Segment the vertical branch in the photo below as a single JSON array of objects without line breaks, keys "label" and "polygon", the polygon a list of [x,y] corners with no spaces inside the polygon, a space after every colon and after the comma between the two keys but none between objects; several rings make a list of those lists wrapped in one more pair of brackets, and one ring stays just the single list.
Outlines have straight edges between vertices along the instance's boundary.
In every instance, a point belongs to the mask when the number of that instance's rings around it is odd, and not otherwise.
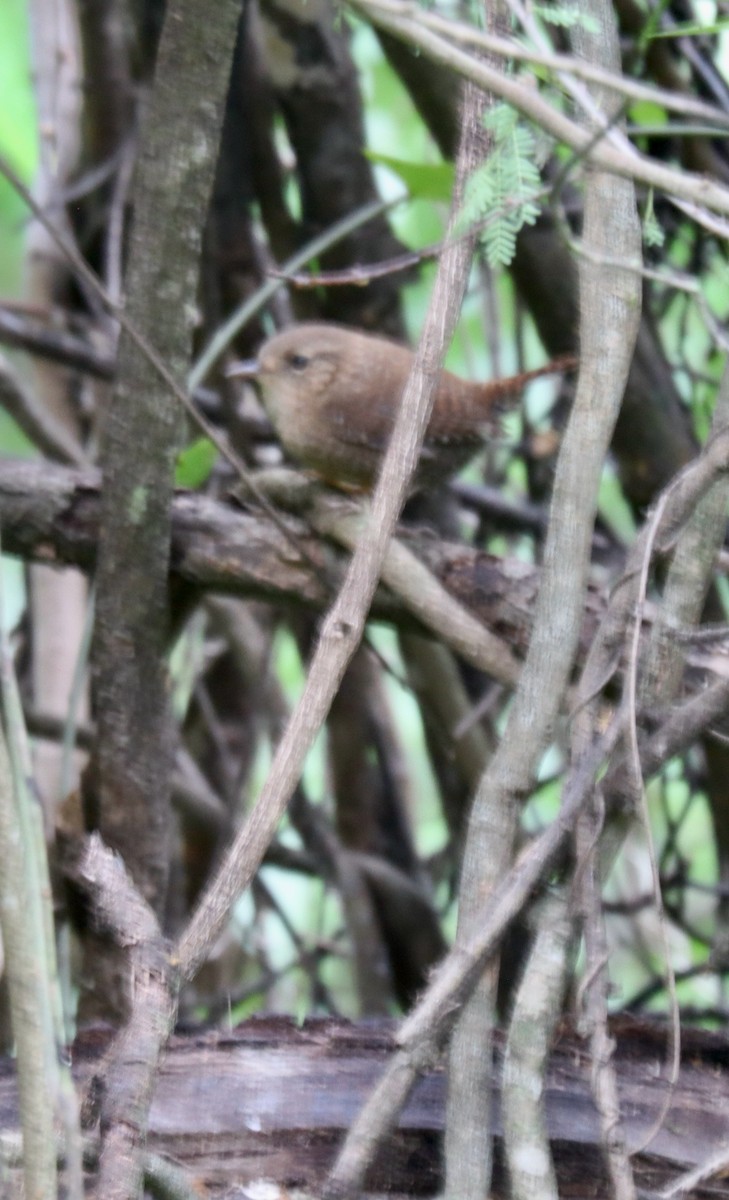
[{"label": "vertical branch", "polygon": [[57,1192],[55,1139],[53,1104],[57,1074],[54,1070],[49,1004],[46,989],[38,983],[45,978],[43,968],[44,950],[38,941],[39,930],[35,921],[30,882],[26,876],[24,847],[15,805],[13,778],[4,731],[0,727],[0,851],[4,867],[0,875],[0,920],[6,964],[13,1031],[16,1045],[21,1126],[23,1135],[25,1191],[27,1195],[43,1200],[55,1200]]},{"label": "vertical branch", "polygon": [[[94,662],[98,728],[99,827],[107,843],[121,853],[136,884],[158,914],[164,907],[167,879],[171,744],[165,660],[168,625],[169,507],[172,491],[174,462],[181,435],[179,408],[137,346],[125,334],[120,341],[118,379],[103,433],[104,486]],[[168,7],[160,45],[155,84],[143,137],[135,196],[135,211],[127,277],[127,313],[138,329],[144,330],[171,371],[183,380],[189,361],[202,232],[214,168],[221,116],[239,9],[238,0],[216,5],[214,20],[191,0],[174,0]]]},{"label": "vertical branch", "polygon": [[[703,498],[680,534],[668,571],[661,604],[657,611],[642,669],[639,693],[643,705],[671,705],[678,694],[685,664],[684,648],[674,635],[677,627],[690,627],[698,623],[706,604],[705,619],[721,609],[710,589],[716,554],[724,542],[729,481],[722,476]],[[725,881],[729,871],[725,785],[726,746],[712,738],[705,741],[709,774],[707,790],[716,832],[720,879]],[[714,436],[729,423],[729,364],[725,364],[717,396],[710,436]],[[729,909],[729,904],[725,897],[720,902],[714,951],[719,958],[727,949],[726,921],[721,918]]]},{"label": "vertical branch", "polygon": [[[445,1138],[445,1200],[478,1200],[488,1194],[491,1171],[491,1142],[490,1135],[492,1031],[496,1002],[497,966],[489,963],[473,993],[465,1003],[449,1049],[449,1078]],[[476,912],[510,863],[514,833],[514,816],[509,806],[495,807],[483,798],[479,807],[477,792],[469,823],[459,893],[458,945],[472,933]],[[509,23],[506,11],[500,1],[486,8],[487,22],[491,33]],[[486,823],[475,837],[474,821]],[[488,853],[483,857],[483,834],[488,842]],[[475,1054],[473,1038],[478,1048]]]},{"label": "vertical branch", "polygon": [[[23,1055],[18,1053],[19,1091],[35,1092],[30,1108],[33,1131],[41,1129],[45,1105],[54,1115],[64,1138],[66,1169],[66,1190],[69,1200],[81,1200],[83,1193],[82,1151],[77,1097],[66,1050],[67,1026],[57,962],[51,884],[42,810],[33,789],[29,746],[18,685],[5,633],[0,633],[0,686],[4,732],[7,744],[0,754],[7,755],[12,784],[12,807],[4,814],[2,862],[8,864],[12,853],[17,860],[9,870],[9,886],[14,912],[5,907],[5,920],[12,938],[24,935],[7,959],[14,1035],[18,1046],[24,1045]],[[34,1078],[35,1056],[39,1048],[43,1055],[46,1069],[40,1082]],[[28,1056],[27,1038],[31,1036],[41,1044]],[[35,1158],[31,1149],[24,1154],[28,1164]],[[18,838],[20,843],[13,852],[10,844]],[[20,1023],[29,1022],[30,1029],[19,1029]],[[22,874],[22,886],[18,886],[17,870]],[[24,1130],[24,1147],[29,1138]],[[45,1146],[40,1159],[45,1160]]]},{"label": "vertical branch", "polygon": [[538,1196],[545,1200],[556,1200],[558,1193],[556,1175],[550,1152],[544,1101],[547,1065],[555,1028],[559,1019],[569,958],[568,949],[573,926],[564,892],[556,890],[541,903],[535,915],[536,928],[534,942],[515,1000],[503,1065],[502,1098],[505,1150],[511,1187],[511,1200],[525,1200]]},{"label": "vertical branch", "polygon": [[[587,177],[583,241],[588,252],[580,264],[581,352],[585,369],[581,376],[594,392],[596,403],[607,410],[617,408],[621,401],[640,322],[640,281],[638,272],[616,266],[615,262],[640,265],[641,237],[633,183],[594,169]],[[602,826],[602,792],[597,788],[591,804],[579,821],[577,837],[587,965],[585,997],[586,1023],[590,1031],[593,1062],[593,1091],[601,1119],[604,1146],[615,1196],[627,1200],[635,1194],[630,1163],[623,1144],[615,1077],[611,1062],[612,1044],[607,1031],[607,971],[595,849]],[[595,34],[580,28],[575,34],[576,50],[591,61],[616,71],[620,69],[620,52],[613,8],[603,0],[592,0],[587,10],[596,24]],[[598,718],[595,704],[587,704],[573,723],[572,756],[577,761],[588,752],[596,733]],[[618,107],[616,98],[595,88],[593,94],[608,118],[615,115]]]},{"label": "vertical branch", "polygon": [[[77,165],[80,149],[81,65],[74,6],[70,0],[50,4],[47,0],[31,0],[29,14],[38,126],[39,164],[32,192],[43,209],[51,212],[66,235],[71,231],[61,198]],[[40,563],[29,567],[29,613],[31,624],[31,673],[34,698],[59,719],[65,717],[86,605],[87,581],[75,570],[58,571]],[[40,311],[49,310],[68,294],[70,279],[68,263],[43,224],[37,220],[29,222],[26,239],[24,292],[27,303]],[[68,371],[33,355],[28,366],[33,393],[42,398],[43,410],[57,423],[72,447],[78,444],[78,420],[70,396]],[[57,746],[41,741],[34,748],[34,771],[50,819],[59,800],[63,782],[61,757]]]},{"label": "vertical branch", "polygon": [[[608,255],[639,264],[640,238],[632,185],[592,170],[588,178],[585,237],[594,253],[583,262],[581,281],[582,346],[580,375],[574,407],[563,439],[555,477],[542,580],[529,652],[504,736],[478,790],[470,821],[461,889],[458,942],[468,940],[481,903],[509,868],[520,803],[533,786],[538,763],[552,735],[576,651],[590,558],[590,546],[600,476],[625,384],[640,315],[640,290],[637,272],[603,268],[600,260]],[[447,1200],[480,1200],[489,1192],[490,1152],[483,1148],[490,1120],[491,1016],[496,981],[487,976],[464,1008],[452,1040],[447,1123]],[[590,56],[608,46],[611,66],[618,61],[611,14],[603,4],[591,5],[603,32]]]},{"label": "vertical branch", "polygon": [[114,937],[128,948],[135,980],[137,998],[131,1020],[114,1042],[108,1065],[107,1085],[101,1105],[100,1124],[102,1139],[97,1194],[105,1200],[134,1200],[142,1195],[143,1159],[149,1113],[161,1048],[171,1031],[175,1012],[167,948],[154,914],[133,886],[120,860],[94,836],[88,839],[78,869],[78,878],[91,900],[95,916]]},{"label": "vertical branch", "polygon": [[[723,544],[726,524],[726,509],[729,481],[722,477],[701,501],[680,534],[666,579],[662,605],[656,613],[644,667],[645,679],[641,689],[642,701],[649,705],[667,704],[672,702],[678,690],[684,665],[684,653],[674,634],[677,626],[692,626],[698,622],[709,590],[716,554]],[[725,366],[717,397],[710,437],[714,435],[729,423],[729,366]]]},{"label": "vertical branch", "polygon": [[59,1078],[51,994],[51,961],[54,949],[47,869],[40,811],[29,798],[30,769],[18,743],[19,707],[6,640],[0,637],[0,691],[2,714],[0,725],[0,862],[0,927],[5,958],[12,1027],[17,1054],[19,1102],[23,1145],[25,1194],[44,1200],[55,1200],[57,1189],[54,1109],[58,1102]]}]

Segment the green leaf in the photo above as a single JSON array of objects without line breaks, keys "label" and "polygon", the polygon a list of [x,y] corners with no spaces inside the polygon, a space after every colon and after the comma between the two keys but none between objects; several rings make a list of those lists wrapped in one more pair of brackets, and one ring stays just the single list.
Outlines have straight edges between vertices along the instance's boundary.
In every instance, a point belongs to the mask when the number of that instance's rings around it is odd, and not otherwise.
[{"label": "green leaf", "polygon": [[566,4],[562,5],[535,4],[531,7],[534,13],[547,23],[565,28],[573,28],[580,25],[586,32],[594,34],[599,33],[599,24],[592,15],[580,12],[579,6]]},{"label": "green leaf", "polygon": [[524,224],[534,224],[539,214],[538,198],[542,187],[539,172],[535,162],[536,148],[532,129],[520,122],[517,112],[505,104],[501,103],[494,106],[485,116],[484,123],[492,135],[493,144],[487,161],[469,178],[458,224],[462,228],[476,221],[486,221],[480,234],[487,260],[492,267],[508,266],[514,255],[517,235]]},{"label": "green leaf", "polygon": [[446,162],[436,163],[414,162],[367,150],[366,157],[374,163],[385,166],[399,176],[407,188],[412,198],[450,202],[454,178],[454,165]]},{"label": "green leaf", "polygon": [[518,121],[518,115],[515,109],[504,102],[498,102],[485,112],[483,119],[483,126],[492,133],[496,142],[504,140],[512,133]]},{"label": "green leaf", "polygon": [[[2,89],[2,104],[0,108],[0,150],[27,184],[32,183],[37,161],[37,140],[36,117],[29,56],[29,17],[27,0],[3,0],[0,4],[0,78]],[[0,294],[17,295],[22,290],[21,267],[28,212],[15,191],[4,178],[0,178]]]},{"label": "green leaf", "polygon": [[653,192],[651,188],[648,195],[643,220],[643,238],[646,246],[655,247],[659,247],[663,245],[665,240],[665,235],[663,229],[655,216],[653,198]]},{"label": "green leaf", "polygon": [[628,114],[630,121],[637,126],[648,126],[652,127],[664,125],[668,122],[668,115],[666,109],[653,101],[645,100],[636,102],[629,107]]},{"label": "green leaf", "polygon": [[656,30],[649,35],[649,39],[689,37],[708,35],[719,35],[729,30],[729,21],[721,20],[712,23],[688,22],[681,25],[677,25],[670,29]]},{"label": "green leaf", "polygon": [[175,483],[177,487],[193,489],[201,487],[209,478],[217,456],[217,449],[208,438],[202,437],[194,441],[180,452],[177,459],[175,475]]},{"label": "green leaf", "polygon": [[27,183],[31,180],[36,167],[37,157],[35,105],[31,82],[27,4],[22,0],[6,0],[0,7],[0,78],[3,82],[3,103],[0,109],[0,146]]}]

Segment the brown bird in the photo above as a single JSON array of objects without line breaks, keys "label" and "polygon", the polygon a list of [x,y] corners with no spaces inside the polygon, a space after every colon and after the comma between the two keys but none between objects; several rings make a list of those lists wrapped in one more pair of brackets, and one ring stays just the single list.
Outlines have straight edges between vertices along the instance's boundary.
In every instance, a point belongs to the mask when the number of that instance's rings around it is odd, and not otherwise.
[{"label": "brown bird", "polygon": [[[261,347],[257,361],[232,365],[229,375],[255,378],[265,408],[287,453],[297,462],[329,481],[369,488],[374,482],[393,427],[397,409],[413,360],[412,350],[384,338],[326,323],[303,323],[271,336]],[[519,397],[529,380],[576,365],[571,355],[516,376],[483,383],[464,380],[443,369],[441,374],[417,470],[416,487],[441,482],[465,465],[483,443],[484,435],[494,431],[506,401]]]}]

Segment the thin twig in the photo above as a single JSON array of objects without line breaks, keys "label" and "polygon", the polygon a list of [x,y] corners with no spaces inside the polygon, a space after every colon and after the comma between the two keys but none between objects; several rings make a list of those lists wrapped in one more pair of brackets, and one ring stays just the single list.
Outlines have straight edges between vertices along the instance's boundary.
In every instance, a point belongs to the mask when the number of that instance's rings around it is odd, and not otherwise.
[{"label": "thin twig", "polygon": [[474,47],[514,62],[524,62],[559,74],[563,73],[607,88],[632,100],[647,101],[674,111],[706,120],[716,127],[716,135],[729,127],[729,115],[722,110],[692,96],[653,86],[619,74],[581,58],[533,48],[514,38],[499,36],[428,10],[407,0],[374,0],[378,8],[393,15],[410,18],[453,42]]},{"label": "thin twig", "polygon": [[495,952],[506,930],[550,868],[567,841],[602,764],[608,759],[623,729],[624,712],[616,713],[608,729],[573,767],[564,783],[562,808],[553,823],[532,842],[476,913],[470,939],[454,946],[435,971],[423,996],[402,1024],[396,1036],[398,1052],[388,1064],[378,1084],[353,1123],[324,1189],[325,1200],[334,1200],[356,1194],[372,1152],[392,1125],[416,1076],[436,1055],[461,1007],[480,978],[487,960]]},{"label": "thin twig", "polygon": [[470,259],[468,248],[450,246],[441,258],[420,344],[401,400],[395,426],[372,499],[371,516],[352,558],[343,585],[323,625],[303,694],[284,732],[255,810],[246,821],[180,940],[176,951],[183,977],[189,978],[199,966],[226,921],[232,902],[250,882],[293,793],[305,757],[327,715],[343,674],[360,642],[387,548],[418,459],[443,356],[457,318],[458,303],[465,287]]},{"label": "thin twig", "polygon": [[[350,6],[365,16],[369,21],[419,49],[433,61],[456,72],[484,90],[499,96],[546,132],[578,153],[585,151],[592,137],[583,127],[550,104],[531,85],[500,71],[453,45],[420,23],[420,9],[417,18],[403,15],[403,8],[381,0],[349,0]],[[597,167],[665,192],[672,198],[690,202],[714,212],[729,216],[729,188],[707,177],[669,167],[634,150],[622,149],[602,139],[590,149],[590,160]],[[693,215],[700,221],[700,210]]]},{"label": "thin twig", "polygon": [[308,561],[310,566],[315,567],[307,552],[258,487],[253,476],[222,434],[197,409],[190,395],[179,383],[148,339],[125,314],[122,304],[115,300],[83,258],[72,241],[61,233],[34,198],[5,157],[0,154],[0,172],[14,188],[66,257],[81,280],[97,295],[108,312],[114,316],[131,340],[153,367],[193,422],[215,446],[219,453],[233,468],[244,485],[300,556]]}]

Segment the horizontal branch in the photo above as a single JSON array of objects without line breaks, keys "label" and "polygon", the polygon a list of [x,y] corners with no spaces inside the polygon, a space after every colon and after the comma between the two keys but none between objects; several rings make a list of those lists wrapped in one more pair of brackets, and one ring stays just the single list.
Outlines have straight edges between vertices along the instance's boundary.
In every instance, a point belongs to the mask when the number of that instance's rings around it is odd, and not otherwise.
[{"label": "horizontal branch", "polygon": [[[266,515],[196,493],[178,492],[173,499],[171,576],[201,591],[265,600],[277,606],[322,610],[346,563],[346,554],[326,538],[314,534],[302,519],[286,518],[306,558],[296,559],[291,542]],[[27,560],[92,572],[95,563],[99,525],[100,473],[92,469],[78,470],[48,463],[0,459],[0,523],[3,551]],[[461,543],[446,543],[426,533],[401,528],[397,539],[467,613],[473,614],[489,633],[507,644],[517,657],[523,657],[530,639],[534,606],[540,582],[540,571],[521,560],[497,557]],[[423,631],[425,618],[418,613],[422,587],[410,607],[388,586],[377,591],[371,616],[401,627]],[[589,588],[577,658],[583,660],[605,611],[605,597],[594,588]],[[326,497],[327,526],[332,530],[353,520],[350,501],[341,500],[341,518],[338,522],[336,501],[331,494]],[[715,723],[724,706],[721,702],[696,721],[678,714],[693,741],[699,725]],[[710,650],[705,657],[696,649],[690,659],[695,670],[711,665]],[[477,666],[478,648],[469,650],[462,642],[451,647]],[[677,753],[687,742],[680,736],[670,736],[670,752]],[[441,637],[450,645],[452,629],[445,621]],[[286,472],[291,481],[302,479],[293,472]],[[664,747],[657,755],[659,761],[669,750]],[[288,487],[289,500],[297,489]],[[647,770],[657,769],[652,758]]]},{"label": "horizontal branch", "polygon": [[[312,531],[302,519],[285,518],[303,555],[297,559],[291,542],[266,515],[196,493],[178,492],[173,499],[171,571],[174,577],[201,590],[267,600],[278,605],[324,609],[346,563],[346,555]],[[3,550],[28,560],[92,571],[96,558],[100,505],[100,474],[92,470],[76,470],[44,463],[0,459],[0,522]],[[539,572],[518,560],[503,560],[459,544],[442,543],[430,535],[401,530],[402,541],[456,599],[473,612],[489,631],[508,642],[517,654],[527,645]],[[372,616],[406,626],[422,628],[421,622],[390,589],[379,588]],[[342,522],[352,514],[351,502],[342,499]],[[333,523],[334,500],[328,505]]]}]

